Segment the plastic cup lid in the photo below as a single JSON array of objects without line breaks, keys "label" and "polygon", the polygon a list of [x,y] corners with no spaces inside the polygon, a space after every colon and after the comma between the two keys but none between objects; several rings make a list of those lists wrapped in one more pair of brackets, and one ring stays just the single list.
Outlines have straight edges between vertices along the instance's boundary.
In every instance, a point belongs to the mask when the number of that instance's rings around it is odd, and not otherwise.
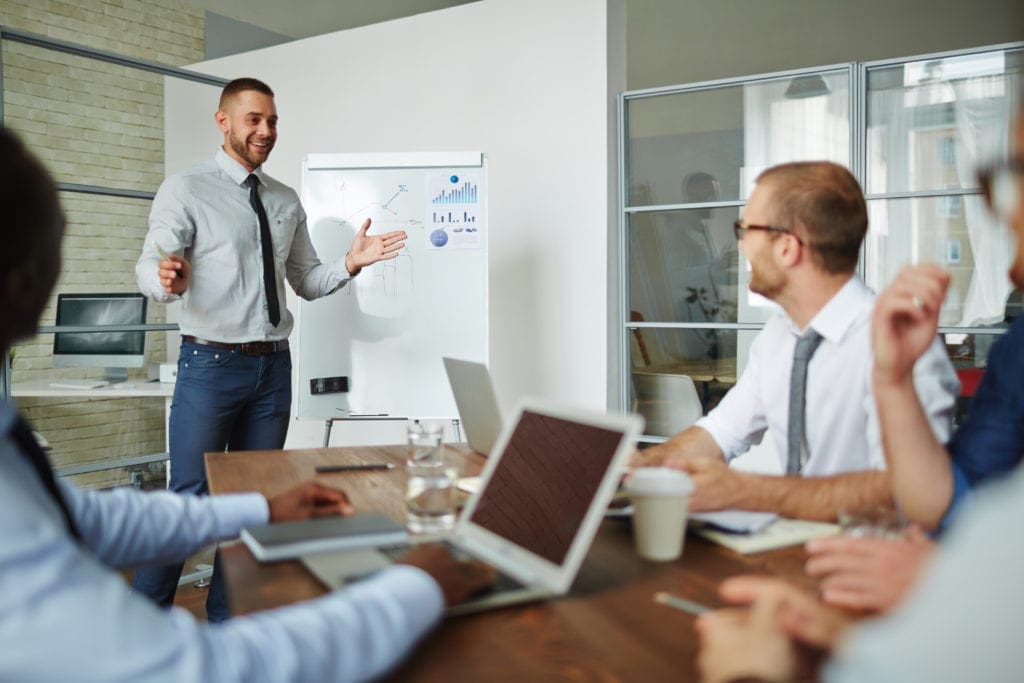
[{"label": "plastic cup lid", "polygon": [[671,496],[690,495],[694,488],[692,481],[687,473],[666,467],[644,467],[635,469],[624,485],[625,490],[631,494],[647,496]]}]

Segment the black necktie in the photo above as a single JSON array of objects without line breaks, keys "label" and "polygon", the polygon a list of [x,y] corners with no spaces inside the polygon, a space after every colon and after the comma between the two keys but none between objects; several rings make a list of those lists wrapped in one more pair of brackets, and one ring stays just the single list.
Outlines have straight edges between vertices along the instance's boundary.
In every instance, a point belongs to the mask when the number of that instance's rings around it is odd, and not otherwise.
[{"label": "black necktie", "polygon": [[250,189],[250,203],[259,220],[265,294],[267,302],[269,321],[276,327],[280,321],[280,311],[276,283],[272,238],[266,213],[258,193],[259,181],[255,174],[250,174],[246,181]]},{"label": "black necktie", "polygon": [[47,457],[36,441],[28,425],[23,419],[19,418],[11,431],[11,436],[17,446],[19,451],[35,470],[43,485],[62,511],[69,531],[76,540],[81,538],[64,499],[59,490]]}]

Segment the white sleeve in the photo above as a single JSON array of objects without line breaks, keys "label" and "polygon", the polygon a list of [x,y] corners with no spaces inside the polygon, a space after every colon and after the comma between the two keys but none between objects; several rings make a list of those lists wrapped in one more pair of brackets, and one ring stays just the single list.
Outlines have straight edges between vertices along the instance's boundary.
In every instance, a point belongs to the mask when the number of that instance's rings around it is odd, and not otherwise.
[{"label": "white sleeve", "polygon": [[932,428],[939,442],[944,444],[949,441],[952,431],[952,422],[955,411],[955,404],[962,388],[941,339],[938,335],[929,348],[916,363],[914,369],[914,382],[915,388]]},{"label": "white sleeve", "polygon": [[[952,431],[952,422],[956,407],[956,400],[960,393],[960,384],[940,338],[936,337],[933,343],[914,365],[914,386],[926,416],[938,441],[943,444],[949,441]],[[866,383],[864,405],[867,416],[867,439],[869,450],[869,463],[872,468],[880,470],[887,469],[873,389],[871,371],[865,374]]]},{"label": "white sleeve", "polygon": [[120,488],[107,491],[92,491],[80,489],[64,482],[60,482],[62,492],[86,546],[104,563],[113,567],[136,566],[180,561],[199,548],[217,541],[236,538],[242,527],[266,523],[270,516],[266,498],[259,494],[240,494],[217,496],[181,495],[163,491],[143,492],[128,488]]},{"label": "white sleeve", "polygon": [[736,383],[709,414],[697,421],[696,425],[706,430],[722,450],[726,462],[744,453],[754,444],[760,443],[768,425],[765,411],[761,399],[761,370],[763,366],[762,347],[764,335],[763,330],[751,344],[746,367]]}]

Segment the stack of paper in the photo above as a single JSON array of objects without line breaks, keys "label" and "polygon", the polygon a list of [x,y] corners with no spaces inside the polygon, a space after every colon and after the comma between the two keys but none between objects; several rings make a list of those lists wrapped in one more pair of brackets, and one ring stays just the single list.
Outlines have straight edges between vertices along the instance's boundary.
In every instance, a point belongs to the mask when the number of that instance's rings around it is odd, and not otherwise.
[{"label": "stack of paper", "polygon": [[[712,517],[723,516],[725,524],[716,521],[711,524],[703,523],[693,528],[698,534],[742,554],[751,554],[784,547],[801,544],[813,538],[837,534],[841,528],[835,524],[785,518],[769,513],[757,513],[738,511],[725,511],[729,514],[715,513],[708,515],[691,515],[691,518]],[[735,530],[722,530],[730,528]]]}]

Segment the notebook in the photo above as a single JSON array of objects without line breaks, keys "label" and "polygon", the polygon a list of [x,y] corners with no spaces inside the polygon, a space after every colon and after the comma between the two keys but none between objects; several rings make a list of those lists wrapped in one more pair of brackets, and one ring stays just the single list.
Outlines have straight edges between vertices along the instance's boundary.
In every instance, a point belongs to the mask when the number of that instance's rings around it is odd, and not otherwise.
[{"label": "notebook", "polygon": [[695,532],[713,541],[742,554],[752,554],[794,545],[798,545],[817,537],[834,535],[840,532],[840,527],[835,524],[779,517],[776,518],[757,530],[746,532],[732,532],[709,526],[698,526],[694,528]]},{"label": "notebook", "polygon": [[486,456],[490,453],[501,431],[502,421],[492,382],[486,365],[474,362],[443,357],[445,367],[462,424],[465,429],[467,444],[476,452]]},{"label": "notebook", "polygon": [[376,514],[360,514],[350,517],[331,517],[263,525],[243,528],[239,536],[257,559],[265,562],[336,550],[372,547],[383,544],[404,542],[408,536],[406,530],[384,515]]},{"label": "notebook", "polygon": [[[461,512],[448,543],[458,552],[490,563],[503,575],[502,586],[449,611],[457,615],[498,606],[562,595],[569,589],[593,540],[642,427],[642,419],[634,415],[607,415],[558,407],[542,401],[529,399],[522,401],[499,438],[481,476],[482,484]],[[408,550],[408,546],[379,548],[375,557],[368,557],[366,552],[329,554],[303,558],[304,563],[324,583],[333,589],[391,562]]]}]

